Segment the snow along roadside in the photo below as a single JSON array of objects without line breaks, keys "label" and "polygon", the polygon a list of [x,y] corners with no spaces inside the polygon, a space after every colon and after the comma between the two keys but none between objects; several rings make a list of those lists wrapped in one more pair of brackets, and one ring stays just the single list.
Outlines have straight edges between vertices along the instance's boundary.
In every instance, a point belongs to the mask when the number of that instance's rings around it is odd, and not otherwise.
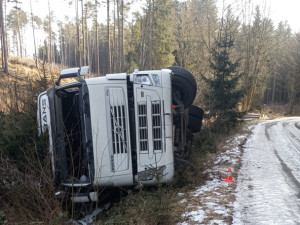
[{"label": "snow along roadside", "polygon": [[204,172],[208,175],[209,179],[206,184],[189,193],[179,193],[179,196],[183,199],[179,202],[187,204],[186,211],[182,216],[182,222],[178,223],[178,225],[198,224],[231,224],[233,219],[232,218],[235,198],[234,194],[236,187],[236,182],[230,183],[223,182],[228,173],[228,169],[231,168],[232,170],[233,179],[236,179],[238,170],[241,164],[242,149],[244,144],[245,143],[250,132],[255,126],[251,126],[243,131],[243,135],[238,135],[226,141],[226,145],[222,149],[221,153],[215,158],[213,168],[208,169]]}]

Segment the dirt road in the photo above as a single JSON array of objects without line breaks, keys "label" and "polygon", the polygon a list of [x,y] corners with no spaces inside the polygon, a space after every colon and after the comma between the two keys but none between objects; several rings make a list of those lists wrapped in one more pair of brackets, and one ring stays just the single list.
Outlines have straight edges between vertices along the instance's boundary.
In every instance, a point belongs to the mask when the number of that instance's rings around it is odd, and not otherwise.
[{"label": "dirt road", "polygon": [[242,158],[242,166],[239,171],[237,183],[236,196],[236,200],[234,203],[233,224],[253,224],[257,225],[262,224],[300,224],[300,118],[286,118],[263,122],[256,125],[251,136],[247,140]]}]

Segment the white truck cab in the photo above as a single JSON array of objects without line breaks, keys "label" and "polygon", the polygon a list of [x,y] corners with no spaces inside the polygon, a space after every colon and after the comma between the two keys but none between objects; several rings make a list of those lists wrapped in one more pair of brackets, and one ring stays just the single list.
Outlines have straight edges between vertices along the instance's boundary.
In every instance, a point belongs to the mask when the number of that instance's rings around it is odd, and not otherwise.
[{"label": "white truck cab", "polygon": [[[49,141],[49,151],[51,158],[53,175],[56,184],[60,186],[78,188],[79,192],[88,186],[90,190],[94,190],[98,187],[108,186],[112,187],[129,186],[139,183],[146,185],[153,185],[159,182],[163,183],[170,182],[174,175],[175,155],[181,155],[186,149],[186,133],[189,129],[187,116],[189,107],[195,98],[196,90],[196,83],[192,75],[185,77],[188,71],[180,67],[172,67],[160,70],[142,71],[136,71],[131,74],[121,73],[86,79],[82,79],[81,75],[88,75],[88,67],[63,70],[55,86],[50,88],[38,96],[38,112],[39,134],[48,131]],[[96,191],[89,191],[71,196],[72,201],[97,201]],[[203,112],[198,116],[201,120],[191,126],[192,133],[200,131]],[[60,79],[78,77],[78,81],[60,85]]]}]

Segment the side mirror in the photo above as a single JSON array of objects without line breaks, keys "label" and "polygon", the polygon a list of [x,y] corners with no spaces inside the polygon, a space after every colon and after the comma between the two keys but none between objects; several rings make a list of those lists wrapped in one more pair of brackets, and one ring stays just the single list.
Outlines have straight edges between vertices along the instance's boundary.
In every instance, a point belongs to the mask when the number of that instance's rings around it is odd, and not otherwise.
[{"label": "side mirror", "polygon": [[60,75],[58,79],[55,84],[58,86],[60,85],[60,80],[63,79],[67,78],[78,77],[80,82],[82,80],[80,76],[88,76],[89,74],[89,68],[88,66],[84,66],[80,68],[79,67],[71,68],[62,70]]},{"label": "side mirror", "polygon": [[81,66],[80,72],[80,76],[89,76],[89,66],[83,66],[82,68]]},{"label": "side mirror", "polygon": [[75,77],[76,77],[80,74],[78,74],[80,69],[78,68],[80,67],[74,67],[76,68],[71,68],[62,70],[60,76],[61,79]]}]

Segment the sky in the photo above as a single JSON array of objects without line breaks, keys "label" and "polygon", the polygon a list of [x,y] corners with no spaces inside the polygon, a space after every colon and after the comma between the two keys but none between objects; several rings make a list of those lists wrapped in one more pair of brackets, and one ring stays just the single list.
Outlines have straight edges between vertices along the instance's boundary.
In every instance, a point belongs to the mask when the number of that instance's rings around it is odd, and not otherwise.
[{"label": "sky", "polygon": [[[275,26],[281,21],[288,21],[293,31],[296,32],[300,31],[300,15],[299,17],[300,1],[298,0],[251,0],[255,6],[257,4],[266,8],[265,12],[274,22]],[[63,21],[65,20],[65,16],[75,17],[75,7],[68,5],[69,0],[50,0],[50,7],[55,13],[56,18]],[[44,16],[48,14],[48,0],[32,0],[33,8],[33,13],[43,18]],[[217,4],[219,9],[221,9],[224,1],[226,5],[231,4],[239,10],[244,2],[248,2],[250,0],[217,0]],[[105,6],[101,1],[100,10],[99,14],[100,21],[105,22],[106,15],[106,11]],[[24,9],[24,11],[30,12],[30,7],[29,0],[23,0],[22,6]],[[142,0],[137,0],[137,2],[142,2]],[[139,6],[136,3],[132,5]]]},{"label": "sky", "polygon": [[287,20],[290,25],[294,33],[295,32],[299,32],[300,30],[300,15],[299,17],[300,1],[298,0],[272,0],[270,6],[271,4],[271,14],[270,16],[277,25],[280,21],[282,21]]},{"label": "sky", "polygon": [[[275,28],[276,28],[279,22],[283,21],[287,21],[291,28],[293,32],[300,32],[300,17],[299,13],[300,5],[300,0],[251,0],[253,4],[253,11],[256,5],[260,5],[262,10],[262,14],[263,14],[267,17],[271,18],[274,24]],[[249,0],[221,0],[217,0],[217,4],[220,16],[223,6],[223,1],[225,2],[225,9],[229,4],[234,9],[236,13],[241,12],[242,6],[245,2],[249,2]]]},{"label": "sky", "polygon": [[[239,14],[243,7],[241,6],[247,2],[251,1],[253,5],[252,9],[253,11],[256,4],[260,5],[262,9],[264,15],[271,18],[274,23],[275,29],[280,21],[287,21],[291,28],[293,32],[300,32],[300,17],[299,13],[300,5],[300,0],[231,0],[216,0],[220,16],[224,5],[225,9],[229,4],[235,13]],[[67,3],[71,0],[50,0],[50,7],[54,14],[56,19],[61,21],[66,22],[66,15],[72,20],[75,16],[75,9],[74,5],[71,6]],[[31,0],[33,7],[33,14],[38,16],[43,19],[48,15],[48,0]],[[107,1],[100,1],[99,22],[105,23],[106,17],[106,6],[103,2]],[[24,36],[26,37],[25,43],[32,45],[32,31],[29,26]],[[30,14],[30,0],[23,0],[23,3],[20,5],[23,10],[29,14]],[[42,44],[45,37],[45,33],[41,31],[37,31],[37,44],[40,45]],[[144,0],[135,0],[136,1],[132,6],[134,11],[141,10],[141,2],[144,2]],[[27,55],[32,55],[32,51],[29,50],[34,48],[33,46],[29,47],[28,45],[28,50]],[[7,14],[8,14],[10,9],[13,5],[12,3],[8,3]]]}]

